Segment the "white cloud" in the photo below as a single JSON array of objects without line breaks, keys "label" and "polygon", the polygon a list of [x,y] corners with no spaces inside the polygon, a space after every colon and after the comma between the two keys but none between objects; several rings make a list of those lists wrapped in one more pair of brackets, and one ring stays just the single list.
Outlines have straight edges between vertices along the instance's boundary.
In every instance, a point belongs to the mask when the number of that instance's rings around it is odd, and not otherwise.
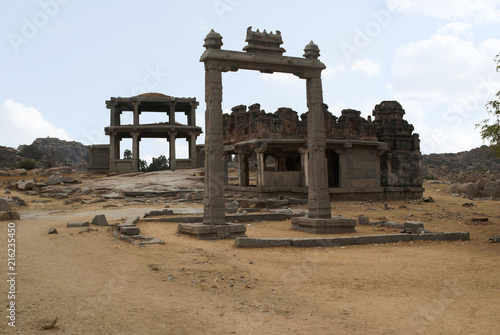
[{"label": "white cloud", "polygon": [[323,78],[327,79],[333,77],[336,73],[340,73],[345,71],[345,66],[343,63],[336,66],[329,66],[327,63],[326,67],[327,66],[325,70],[322,71],[322,74]]},{"label": "white cloud", "polygon": [[31,144],[37,138],[50,136],[51,137],[56,137],[62,140],[72,140],[63,128],[58,128],[45,119],[41,113],[37,109],[24,106],[23,104],[8,99],[0,107],[0,113],[2,121],[2,132],[0,132],[0,144],[5,146],[16,147],[22,144]]},{"label": "white cloud", "polygon": [[438,1],[432,0],[386,0],[388,7],[395,7],[404,14],[411,15],[422,15],[435,18],[442,20],[470,20],[477,22],[500,21],[500,11],[498,8],[500,0],[442,0]]},{"label": "white cloud", "polygon": [[457,38],[461,38],[467,40],[473,40],[474,36],[474,35],[471,29],[472,28],[472,24],[463,22],[455,22],[447,24],[446,25],[440,28],[437,32],[437,34],[444,35],[453,36]]},{"label": "white cloud", "polygon": [[372,77],[380,75],[382,71],[382,68],[380,64],[374,62],[367,58],[355,61],[353,65],[351,66],[351,70],[354,71],[360,70],[364,72],[368,77]]},{"label": "white cloud", "polygon": [[436,34],[427,39],[422,40],[402,46],[396,52],[392,66],[394,81],[389,87],[391,91],[406,98],[427,101],[446,103],[454,103],[461,97],[468,95],[480,83],[481,79],[494,73],[494,65],[493,58],[500,48],[500,40],[488,40],[476,46],[470,41],[466,41],[454,36]]},{"label": "white cloud", "polygon": [[483,144],[474,125],[486,117],[484,103],[494,98],[494,94],[500,89],[500,75],[495,70],[494,57],[500,49],[500,39],[488,39],[476,45],[468,37],[468,24],[452,24],[444,27],[428,38],[404,45],[397,50],[392,64],[393,82],[387,88],[407,111],[407,120],[414,124],[416,132],[421,134],[422,148],[423,153],[438,152],[456,152],[470,149]]},{"label": "white cloud", "polygon": [[301,79],[291,74],[287,73],[280,73],[276,72],[271,74],[265,73],[261,73],[261,78],[265,80],[280,84],[291,85],[299,84],[301,83]]}]

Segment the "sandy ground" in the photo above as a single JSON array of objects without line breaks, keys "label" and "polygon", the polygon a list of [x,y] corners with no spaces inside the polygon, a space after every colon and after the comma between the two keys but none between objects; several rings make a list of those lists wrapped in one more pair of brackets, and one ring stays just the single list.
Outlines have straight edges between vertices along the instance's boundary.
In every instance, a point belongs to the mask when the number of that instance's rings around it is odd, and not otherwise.
[{"label": "sandy ground", "polygon": [[[95,214],[105,214],[109,222],[117,222],[127,216],[140,215],[152,209],[161,209],[165,204],[125,206],[122,199],[115,208],[104,207],[103,203],[88,205],[64,205],[62,201],[18,207],[23,219],[16,221],[16,329],[7,325],[8,288],[7,283],[7,222],[0,222],[0,250],[1,260],[0,303],[2,307],[0,333],[39,334],[498,334],[500,330],[500,244],[486,243],[490,236],[500,236],[500,202],[473,200],[476,207],[461,207],[469,199],[455,198],[444,192],[445,185],[427,183],[425,196],[433,196],[435,203],[421,203],[398,201],[387,203],[393,210],[384,210],[384,203],[334,202],[332,213],[354,218],[363,213],[373,221],[383,218],[401,223],[406,220],[423,221],[431,231],[470,231],[470,242],[425,242],[326,248],[293,248],[247,249],[235,248],[233,240],[201,241],[177,233],[175,223],[138,223],[141,233],[163,239],[167,244],[140,247],[115,239],[107,227],[98,227],[98,231],[79,234],[79,228],[65,228],[68,221],[91,220]],[[311,237],[306,233],[290,231],[290,222],[255,222],[248,226],[248,237]],[[396,230],[357,226],[357,234],[392,233]],[[479,225],[470,224],[470,218],[485,215],[491,222]],[[201,204],[172,204],[173,209],[190,206],[200,209]],[[56,227],[60,234],[47,235],[50,227]],[[29,201],[36,198],[13,192]]]}]

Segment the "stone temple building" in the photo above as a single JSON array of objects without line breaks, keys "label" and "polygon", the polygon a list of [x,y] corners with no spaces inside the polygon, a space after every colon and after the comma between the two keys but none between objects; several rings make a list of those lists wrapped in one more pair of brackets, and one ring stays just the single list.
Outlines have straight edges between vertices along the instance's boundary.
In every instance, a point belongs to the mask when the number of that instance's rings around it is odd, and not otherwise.
[{"label": "stone temple building", "polygon": [[[384,101],[374,107],[372,120],[370,115],[367,120],[360,116],[361,112],[350,109],[343,110],[338,118],[330,113],[327,105],[323,103],[323,112],[326,140],[326,148],[325,153],[327,160],[329,194],[331,200],[376,200],[418,198],[423,197],[421,156],[419,146],[419,135],[413,133],[414,127],[402,118],[406,112],[397,101]],[[287,195],[306,198],[308,182],[307,113],[302,114],[299,120],[298,113],[289,108],[280,108],[274,113],[267,113],[261,109],[259,103],[247,107],[243,105],[234,107],[231,114],[223,114],[224,140],[226,158],[232,157],[237,163],[237,183],[227,183],[226,189],[237,193],[246,192],[265,197],[288,194]],[[256,163],[256,176],[251,178],[251,163]]]},{"label": "stone temple building", "polygon": [[[113,97],[106,101],[106,106],[110,111],[110,125],[105,128],[105,133],[110,136],[110,145],[94,145],[90,147],[90,159],[89,170],[97,172],[103,172],[130,173],[139,171],[140,158],[139,145],[141,138],[162,138],[169,142],[169,165],[171,170],[198,168],[197,157],[196,139],[202,132],[201,127],[196,126],[196,109],[199,103],[193,98],[177,98],[158,93],[147,93],[132,97]],[[176,141],[180,138],[185,138],[189,145],[189,159],[176,159]],[[151,123],[140,123],[140,116],[144,113],[157,113],[165,115],[165,122]],[[132,158],[121,158],[122,151],[120,147],[120,141],[125,138],[132,138]],[[133,120],[131,124],[124,124],[121,120],[121,115],[128,112],[133,114]],[[176,123],[176,116],[179,112],[186,115],[187,124]]]}]

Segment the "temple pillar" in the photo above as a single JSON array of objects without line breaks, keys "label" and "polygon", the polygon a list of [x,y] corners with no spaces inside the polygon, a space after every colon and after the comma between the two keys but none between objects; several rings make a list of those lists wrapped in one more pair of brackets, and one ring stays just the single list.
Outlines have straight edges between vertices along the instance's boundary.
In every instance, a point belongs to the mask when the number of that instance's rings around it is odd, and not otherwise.
[{"label": "temple pillar", "polygon": [[109,155],[110,161],[117,159],[116,158],[116,135],[115,133],[111,133],[110,136],[110,144],[109,149],[110,157]]},{"label": "temple pillar", "polygon": [[191,102],[190,105],[191,108],[189,112],[188,111],[187,119],[188,125],[196,126],[196,111],[197,103],[193,102]]},{"label": "temple pillar", "polygon": [[227,153],[224,153],[224,183],[225,185],[229,185],[228,167],[228,164],[231,160],[231,155]]},{"label": "temple pillar", "polygon": [[169,118],[169,122],[171,125],[175,125],[175,101],[171,101],[173,102],[170,102],[170,109]]},{"label": "temple pillar", "polygon": [[138,126],[139,124],[139,114],[140,116],[139,108],[140,102],[138,101],[134,101],[133,103],[132,101],[133,107],[133,124],[134,126]]},{"label": "temple pillar", "polygon": [[264,153],[266,148],[264,147],[258,147],[254,149],[256,153],[257,161],[257,187],[264,187],[265,185],[265,162]]},{"label": "temple pillar", "polygon": [[298,150],[301,156],[301,186],[303,187],[307,187],[308,185],[308,152],[307,147],[300,147]]},{"label": "temple pillar", "polygon": [[338,149],[334,151],[339,155],[339,188],[347,188],[349,187],[348,182],[348,159],[347,150],[345,149]]},{"label": "temple pillar", "polygon": [[174,171],[176,168],[176,154],[175,145],[176,137],[176,133],[175,131],[171,131],[169,135],[169,166],[172,171]]},{"label": "temple pillar", "polygon": [[224,172],[223,145],[222,112],[222,74],[220,70],[211,67],[210,64],[205,63],[205,76],[206,98],[207,107],[205,117],[205,125],[206,129],[205,142],[205,178],[204,201],[204,224],[213,225],[218,225],[225,224],[225,215]]},{"label": "temple pillar", "polygon": [[[189,159],[193,160],[196,159],[197,155],[196,150],[196,133],[194,132],[190,132],[189,136]],[[195,167],[194,165],[193,167]]]},{"label": "temple pillar", "polygon": [[241,187],[245,187],[249,186],[249,171],[248,156],[246,155],[242,152],[238,152],[237,155],[238,165],[238,185]]},{"label": "temple pillar", "polygon": [[137,160],[139,160],[139,143],[140,141],[139,132],[133,132],[131,133],[132,137],[132,159]]},{"label": "temple pillar", "polygon": [[309,111],[308,118],[308,180],[309,187],[308,194],[308,218],[331,218],[331,207],[329,199],[327,161],[325,154],[326,142],[323,111],[322,84],[319,72],[317,75],[307,79],[306,85],[307,89],[307,103]]}]

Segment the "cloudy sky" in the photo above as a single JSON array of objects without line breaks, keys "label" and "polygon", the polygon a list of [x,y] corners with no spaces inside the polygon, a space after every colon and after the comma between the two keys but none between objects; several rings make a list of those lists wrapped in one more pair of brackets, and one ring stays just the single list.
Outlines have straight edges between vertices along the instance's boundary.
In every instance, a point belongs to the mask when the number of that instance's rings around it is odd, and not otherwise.
[{"label": "cloudy sky", "polygon": [[[30,144],[35,138],[48,136],[90,144],[110,143],[103,130],[109,122],[109,112],[105,107],[105,100],[118,96],[127,97],[147,92],[157,92],[179,97],[196,97],[200,103],[197,113],[197,124],[204,128],[204,67],[198,60],[203,51],[203,39],[212,28],[223,36],[223,49],[240,50],[244,47],[247,27],[281,31],[287,55],[301,57],[305,45],[312,40],[321,48],[321,59],[328,67],[323,73],[324,100],[333,114],[339,115],[343,108],[359,109],[365,117],[370,115],[375,105],[384,100],[398,100],[406,111],[406,118],[420,135],[422,153],[457,152],[472,149],[483,144],[474,125],[487,117],[484,106],[500,88],[500,73],[495,71],[494,56],[500,52],[500,0],[358,0],[354,1],[286,0],[191,0],[179,1],[145,0],[141,1],[123,0],[98,1],[94,0],[6,1],[0,14],[0,125],[0,145],[15,147],[21,144]],[[291,107],[300,114],[306,111],[305,82],[291,75],[240,71],[223,74],[224,95],[223,108],[228,112],[234,105],[259,103],[269,113],[283,106]],[[148,159],[169,152],[166,140],[144,139],[141,143],[141,157]],[[182,157],[188,156],[184,143],[179,143],[177,152]],[[141,115],[141,122],[159,122],[158,116],[148,119]],[[122,151],[132,144],[124,139]],[[204,143],[202,135],[197,143]]]}]

